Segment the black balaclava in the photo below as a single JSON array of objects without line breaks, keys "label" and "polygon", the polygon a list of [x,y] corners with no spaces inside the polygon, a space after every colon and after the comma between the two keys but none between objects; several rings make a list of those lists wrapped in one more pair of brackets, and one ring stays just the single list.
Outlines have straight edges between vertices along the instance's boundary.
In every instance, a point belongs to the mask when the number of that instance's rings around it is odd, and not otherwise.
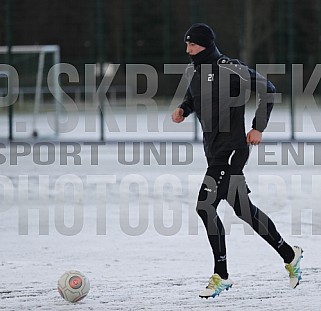
[{"label": "black balaclava", "polygon": [[222,56],[215,44],[215,39],[216,37],[214,31],[207,25],[203,23],[196,23],[191,26],[187,31],[184,36],[184,42],[191,42],[197,44],[206,48],[206,49],[202,51],[196,55],[191,55],[190,57],[195,66],[199,64],[210,62],[217,59]]}]

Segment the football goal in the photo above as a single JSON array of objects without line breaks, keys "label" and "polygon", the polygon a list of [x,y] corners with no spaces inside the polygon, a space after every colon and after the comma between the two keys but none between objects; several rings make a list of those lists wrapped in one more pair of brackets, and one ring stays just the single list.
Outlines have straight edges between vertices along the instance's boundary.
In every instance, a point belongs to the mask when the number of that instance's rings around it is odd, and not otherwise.
[{"label": "football goal", "polygon": [[[40,131],[39,126],[40,115],[44,113],[48,119],[50,115],[52,131],[57,136],[59,132],[59,120],[60,108],[62,99],[61,90],[59,83],[59,66],[52,66],[60,63],[60,49],[58,45],[31,45],[29,46],[12,46],[11,53],[11,65],[16,69],[19,79],[19,88],[10,88],[11,91],[18,99],[14,106],[14,110],[20,116],[18,121],[12,122],[8,122],[9,126],[15,126],[14,130],[15,134],[24,133],[26,137],[30,136],[37,137]],[[1,63],[5,63],[5,58],[8,51],[8,46],[0,46],[0,59]],[[49,90],[47,83],[47,75],[51,67],[53,71],[53,84]],[[6,94],[9,90],[5,82],[0,83],[0,95]],[[2,71],[1,80],[5,80],[6,73]]]}]

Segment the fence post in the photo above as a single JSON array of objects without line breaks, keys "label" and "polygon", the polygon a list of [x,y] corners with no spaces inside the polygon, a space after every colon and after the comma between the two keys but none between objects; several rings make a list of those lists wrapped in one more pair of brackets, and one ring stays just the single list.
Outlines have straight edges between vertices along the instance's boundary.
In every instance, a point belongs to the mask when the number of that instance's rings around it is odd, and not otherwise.
[{"label": "fence post", "polygon": [[[7,0],[6,5],[6,40],[7,50],[6,61],[8,65],[10,65],[12,60],[12,52],[11,54],[12,46],[12,0]],[[11,96],[12,94],[11,83],[8,83],[8,101],[9,105],[8,109],[9,129],[9,138],[10,142],[13,138],[13,104],[11,104]]]}]

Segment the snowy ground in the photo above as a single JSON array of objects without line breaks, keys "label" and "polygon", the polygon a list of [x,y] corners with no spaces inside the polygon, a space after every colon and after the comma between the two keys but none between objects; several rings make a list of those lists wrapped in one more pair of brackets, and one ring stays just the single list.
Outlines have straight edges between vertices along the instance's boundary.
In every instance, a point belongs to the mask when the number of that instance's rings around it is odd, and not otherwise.
[{"label": "snowy ground", "polygon": [[[291,244],[298,244],[304,248],[304,258],[302,262],[303,278],[299,288],[290,290],[288,278],[281,259],[268,245],[234,217],[230,208],[222,203],[220,213],[226,226],[227,236],[229,273],[235,284],[231,290],[214,299],[204,300],[198,298],[198,293],[205,286],[212,272],[212,256],[203,227],[195,212],[195,201],[205,168],[205,162],[201,144],[189,145],[188,164],[184,165],[185,157],[183,145],[180,150],[180,165],[171,165],[177,153],[166,136],[166,157],[157,161],[151,154],[151,163],[147,164],[149,158],[143,144],[139,144],[140,150],[137,164],[127,165],[121,163],[123,155],[128,162],[134,157],[131,143],[127,143],[125,151],[118,143],[108,143],[99,147],[98,157],[90,145],[81,145],[77,165],[70,156],[64,164],[64,153],[60,144],[49,145],[51,157],[49,162],[47,149],[43,147],[36,149],[32,146],[29,154],[23,146],[14,147],[1,144],[0,208],[0,310],[10,311],[23,310],[195,310],[304,310],[315,311],[320,310],[321,270],[321,252],[320,165],[314,145],[303,144],[304,157],[294,161],[282,143],[267,146],[263,149],[254,148],[245,172],[253,201],[271,216],[285,239]],[[87,298],[75,305],[65,302],[59,295],[56,289],[57,280],[63,272],[72,269],[80,270],[90,278],[91,290]],[[26,156],[18,156],[16,164],[14,153],[26,152]],[[182,133],[182,140],[192,134]],[[297,150],[298,144],[294,143],[289,146]],[[77,140],[84,138],[78,133]],[[156,149],[160,147],[159,143],[155,143]],[[43,165],[47,161],[52,164]]]}]

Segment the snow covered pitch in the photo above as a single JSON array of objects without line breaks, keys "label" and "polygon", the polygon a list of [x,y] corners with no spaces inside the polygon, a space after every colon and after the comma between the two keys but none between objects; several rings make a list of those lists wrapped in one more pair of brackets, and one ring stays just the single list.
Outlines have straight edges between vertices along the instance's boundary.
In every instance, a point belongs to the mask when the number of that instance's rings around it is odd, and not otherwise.
[{"label": "snow covered pitch", "polygon": [[[118,160],[119,144],[107,144],[101,147],[97,165],[91,165],[92,146],[81,145],[82,165],[73,165],[74,159],[70,157],[68,165],[62,165],[58,160],[48,166],[35,164],[32,156],[20,157],[16,165],[2,164],[1,183],[5,192],[1,209],[0,310],[211,310],[215,307],[219,310],[299,310],[320,310],[321,270],[320,247],[320,176],[313,162],[313,150],[311,146],[306,146],[305,166],[296,165],[290,155],[288,165],[274,164],[259,165],[259,150],[254,148],[246,170],[247,181],[253,192],[251,196],[254,202],[270,215],[287,241],[292,244],[298,244],[304,248],[304,258],[302,262],[303,280],[296,290],[290,290],[287,275],[280,258],[267,244],[234,217],[230,208],[223,204],[220,208],[226,227],[230,276],[236,283],[231,290],[212,300],[201,300],[198,296],[198,291],[205,286],[212,271],[212,258],[204,229],[197,217],[194,206],[205,165],[201,144],[193,145],[193,160],[191,164],[173,166],[170,161],[165,165],[159,165],[152,156],[150,165],[144,165],[142,147],[139,164],[125,165]],[[56,284],[60,275],[68,269],[78,269],[89,277],[92,287],[91,292],[85,300],[73,306],[62,300],[57,291]],[[282,144],[266,146],[266,162],[280,162]],[[127,161],[133,155],[128,144]],[[170,146],[167,151],[168,161],[172,156]],[[55,148],[56,155],[61,152],[59,143]],[[46,156],[45,151],[41,156],[44,162]]]},{"label": "snow covered pitch", "polygon": [[[232,289],[213,299],[201,300],[197,294],[207,283],[212,271],[212,255],[203,226],[195,211],[195,205],[199,188],[206,166],[201,143],[172,144],[169,135],[163,143],[106,143],[101,145],[73,143],[21,144],[2,144],[0,151],[1,170],[0,177],[0,311],[47,310],[53,311],[80,310],[215,310],[303,310],[320,311],[321,269],[321,203],[320,145],[305,142],[267,143],[253,149],[245,171],[248,184],[252,191],[251,200],[270,216],[285,239],[292,245],[300,245],[304,250],[301,285],[292,290],[282,261],[273,249],[236,218],[226,203],[220,206],[219,211],[226,226],[229,273],[235,284]],[[68,303],[60,297],[56,287],[58,279],[63,272],[72,269],[80,270],[90,279],[91,291],[85,299],[76,305]],[[152,133],[144,137],[153,142]],[[136,141],[133,132],[131,139]]]}]

